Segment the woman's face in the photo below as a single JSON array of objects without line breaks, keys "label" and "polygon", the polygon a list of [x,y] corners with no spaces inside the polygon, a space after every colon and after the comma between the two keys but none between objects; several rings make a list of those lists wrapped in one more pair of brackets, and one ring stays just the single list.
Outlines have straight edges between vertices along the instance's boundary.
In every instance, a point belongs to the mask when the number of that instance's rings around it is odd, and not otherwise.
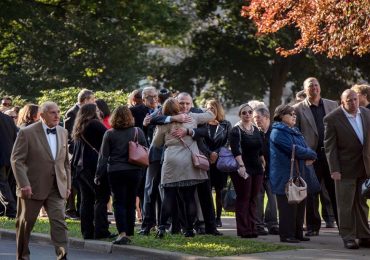
[{"label": "woman's face", "polygon": [[207,110],[210,110],[217,118],[217,111],[215,107],[209,104],[207,104],[206,107]]},{"label": "woman's face", "polygon": [[289,126],[289,127],[293,127],[296,123],[296,114],[293,110],[292,112],[285,114],[282,116],[282,122],[283,122]]},{"label": "woman's face", "polygon": [[252,121],[253,109],[252,111],[251,107],[247,106],[243,108],[240,113],[240,117],[243,122],[250,122]]}]

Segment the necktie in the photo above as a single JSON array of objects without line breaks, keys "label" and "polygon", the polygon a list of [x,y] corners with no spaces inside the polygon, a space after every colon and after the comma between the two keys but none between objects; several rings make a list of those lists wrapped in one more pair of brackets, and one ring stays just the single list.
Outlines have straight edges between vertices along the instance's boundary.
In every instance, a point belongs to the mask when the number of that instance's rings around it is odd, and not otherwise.
[{"label": "necktie", "polygon": [[56,134],[56,128],[47,128],[46,130],[48,135],[49,134],[51,133],[52,134]]}]

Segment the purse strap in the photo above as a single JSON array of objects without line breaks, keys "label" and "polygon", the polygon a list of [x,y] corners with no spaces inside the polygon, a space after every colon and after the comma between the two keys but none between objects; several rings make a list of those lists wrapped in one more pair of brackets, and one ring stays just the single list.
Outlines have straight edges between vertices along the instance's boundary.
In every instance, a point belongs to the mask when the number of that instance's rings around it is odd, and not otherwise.
[{"label": "purse strap", "polygon": [[136,143],[138,143],[138,131],[137,127],[134,127],[134,137],[133,141]]},{"label": "purse strap", "polygon": [[[291,157],[290,170],[290,179],[294,178],[293,177],[293,169],[295,161],[295,144],[293,144],[292,149]],[[298,173],[299,175],[299,172]]]},{"label": "purse strap", "polygon": [[99,151],[97,151],[97,149],[92,146],[85,138],[82,134],[81,137],[85,143],[89,145],[91,149],[97,153],[99,156]]},{"label": "purse strap", "polygon": [[189,146],[186,144],[182,138],[178,138],[183,145],[192,153],[193,153]]}]

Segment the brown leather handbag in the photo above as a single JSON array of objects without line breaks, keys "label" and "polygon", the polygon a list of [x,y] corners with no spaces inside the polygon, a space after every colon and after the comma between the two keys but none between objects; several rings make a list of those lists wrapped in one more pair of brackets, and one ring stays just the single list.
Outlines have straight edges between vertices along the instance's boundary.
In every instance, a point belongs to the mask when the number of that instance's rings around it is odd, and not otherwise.
[{"label": "brown leather handbag", "polygon": [[202,154],[198,153],[194,153],[184,141],[180,137],[180,140],[185,147],[191,152],[192,160],[192,161],[194,168],[200,169],[206,171],[208,171],[210,167],[209,161],[207,157]]},{"label": "brown leather handbag", "polygon": [[135,133],[133,141],[129,141],[128,145],[129,149],[129,155],[128,162],[142,167],[147,167],[149,164],[149,159],[148,148],[138,143],[138,130],[135,126]]}]

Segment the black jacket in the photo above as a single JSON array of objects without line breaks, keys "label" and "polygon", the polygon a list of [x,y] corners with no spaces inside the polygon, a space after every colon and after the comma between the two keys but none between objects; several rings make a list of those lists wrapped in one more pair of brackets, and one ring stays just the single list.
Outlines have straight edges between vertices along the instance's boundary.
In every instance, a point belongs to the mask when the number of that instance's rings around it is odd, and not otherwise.
[{"label": "black jacket", "polygon": [[0,112],[0,167],[6,166],[10,166],[10,157],[14,143],[15,140],[17,136],[17,128],[12,118]]},{"label": "black jacket", "polygon": [[75,104],[74,106],[67,111],[64,117],[64,128],[67,129],[68,133],[68,143],[69,153],[72,154],[74,149],[74,144],[73,140],[71,136],[75,120],[80,107],[79,108],[78,104]]}]

